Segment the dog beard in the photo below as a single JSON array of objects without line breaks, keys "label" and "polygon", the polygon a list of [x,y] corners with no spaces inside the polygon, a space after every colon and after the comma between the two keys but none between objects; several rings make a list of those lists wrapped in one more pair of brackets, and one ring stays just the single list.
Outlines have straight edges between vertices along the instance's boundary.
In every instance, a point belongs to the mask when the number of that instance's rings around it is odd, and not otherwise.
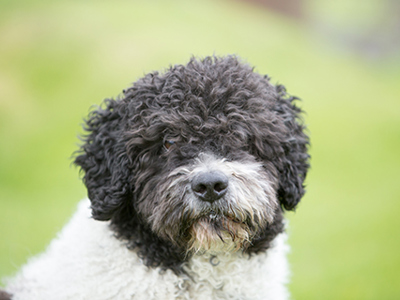
[{"label": "dog beard", "polygon": [[[258,163],[253,161],[239,162],[231,162],[203,154],[192,165],[178,168],[168,174],[164,183],[158,185],[155,189],[146,191],[147,199],[157,199],[151,203],[144,198],[141,202],[141,211],[149,213],[144,215],[149,221],[153,231],[162,238],[170,241],[181,248],[185,249],[186,253],[233,251],[246,248],[251,245],[251,241],[269,224],[272,223],[278,203],[275,191],[276,184],[269,178],[275,178]],[[191,189],[191,180],[196,174],[212,170],[218,170],[226,175],[229,179],[229,187],[225,196],[221,199],[212,203],[198,199]]]},{"label": "dog beard", "polygon": [[222,215],[218,215],[213,212],[211,212],[209,216],[203,217],[193,224],[190,229],[190,239],[187,244],[187,251],[196,253],[205,251],[208,252],[233,252],[243,248],[247,248],[251,244],[251,239],[254,233],[245,223],[236,220],[231,217]]}]

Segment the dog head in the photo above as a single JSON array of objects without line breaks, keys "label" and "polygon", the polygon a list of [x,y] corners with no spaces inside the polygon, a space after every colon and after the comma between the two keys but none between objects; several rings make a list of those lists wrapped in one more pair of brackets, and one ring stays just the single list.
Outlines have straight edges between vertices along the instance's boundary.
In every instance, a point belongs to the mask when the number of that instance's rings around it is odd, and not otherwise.
[{"label": "dog head", "polygon": [[187,65],[178,65],[170,68],[162,74],[152,73],[137,81],[118,100],[105,99],[105,106],[92,112],[86,122],[84,142],[75,160],[84,172],[84,179],[92,205],[93,217],[98,220],[110,220],[119,234],[130,240],[152,264],[163,263],[166,257],[177,256],[179,260],[191,253],[199,251],[229,251],[254,248],[258,241],[268,241],[282,229],[281,209],[294,210],[304,193],[303,183],[309,165],[307,152],[308,140],[300,117],[301,111],[293,102],[297,99],[288,95],[282,85],[275,86],[270,83],[268,77],[255,73],[252,68],[232,56],[222,58],[210,57],[200,60],[193,58]]}]

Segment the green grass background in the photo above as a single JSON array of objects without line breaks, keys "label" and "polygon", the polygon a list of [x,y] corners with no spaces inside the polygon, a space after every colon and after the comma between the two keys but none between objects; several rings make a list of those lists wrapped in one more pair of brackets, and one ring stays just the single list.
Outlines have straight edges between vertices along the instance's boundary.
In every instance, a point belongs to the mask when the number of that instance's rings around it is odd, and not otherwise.
[{"label": "green grass background", "polygon": [[144,73],[164,68],[171,64],[187,62],[191,55],[238,54],[264,74],[269,74],[274,82],[284,83],[289,92],[303,99],[302,106],[307,112],[306,120],[311,136],[312,168],[307,179],[307,192],[296,213],[289,213],[292,275],[291,291],[294,299],[400,299],[400,175],[400,57],[370,61],[344,50],[327,37],[321,39],[310,31],[308,26],[272,13],[258,6],[228,0],[180,1],[122,1],[4,1],[0,2],[0,277],[11,276],[31,256],[43,250],[72,214],[78,201],[86,195],[77,170],[71,164],[70,156],[77,147],[82,120],[87,114],[91,105],[98,104],[106,97],[114,97]]}]

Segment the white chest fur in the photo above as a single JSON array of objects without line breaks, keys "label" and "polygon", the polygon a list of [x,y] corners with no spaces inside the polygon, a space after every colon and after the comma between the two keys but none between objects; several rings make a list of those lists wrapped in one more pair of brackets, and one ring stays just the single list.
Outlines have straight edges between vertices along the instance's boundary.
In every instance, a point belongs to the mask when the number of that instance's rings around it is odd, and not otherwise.
[{"label": "white chest fur", "polygon": [[240,253],[230,253],[214,256],[209,254],[195,255],[184,267],[188,275],[177,276],[170,270],[163,272],[156,268],[152,269],[145,266],[133,251],[127,249],[126,244],[115,238],[107,222],[99,222],[90,218],[89,202],[85,200],[80,203],[77,212],[44,253],[30,260],[17,276],[9,281],[7,290],[14,294],[14,300],[29,300],[33,299],[50,300],[80,300],[93,300],[170,299],[288,299],[288,293],[285,286],[288,276],[288,268],[286,258],[287,247],[285,234],[280,234],[273,242],[273,246],[267,252],[249,257]]}]

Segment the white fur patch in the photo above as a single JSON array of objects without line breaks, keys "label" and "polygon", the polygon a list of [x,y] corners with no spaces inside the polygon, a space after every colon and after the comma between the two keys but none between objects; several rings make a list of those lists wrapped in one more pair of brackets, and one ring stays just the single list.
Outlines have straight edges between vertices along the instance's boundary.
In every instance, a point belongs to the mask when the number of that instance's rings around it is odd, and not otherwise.
[{"label": "white fur patch", "polygon": [[47,300],[104,300],[108,299],[119,300],[186,299],[288,299],[288,293],[285,286],[288,276],[286,234],[281,234],[276,237],[271,248],[267,252],[249,257],[240,252],[220,254],[215,257],[210,254],[195,255],[184,267],[189,275],[178,276],[169,270],[162,272],[157,268],[146,268],[133,250],[128,250],[124,242],[115,238],[114,234],[109,227],[109,222],[96,221],[90,218],[89,200],[80,202],[77,212],[44,253],[30,260],[17,276],[9,281],[7,288],[14,296],[13,300],[30,300],[34,299]]}]

